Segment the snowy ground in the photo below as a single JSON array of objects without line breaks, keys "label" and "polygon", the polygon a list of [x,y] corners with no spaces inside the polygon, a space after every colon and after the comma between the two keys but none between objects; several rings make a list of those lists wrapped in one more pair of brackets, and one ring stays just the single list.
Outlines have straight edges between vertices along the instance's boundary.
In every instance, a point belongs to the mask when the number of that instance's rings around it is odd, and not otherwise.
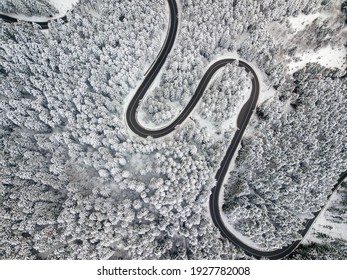
[{"label": "snowy ground", "polygon": [[59,15],[64,15],[67,11],[72,9],[74,5],[75,5],[80,1],[78,0],[49,0],[50,3],[56,7],[59,11]]},{"label": "snowy ground", "polygon": [[347,242],[347,223],[337,223],[330,221],[329,217],[332,215],[328,208],[336,205],[341,204],[341,197],[338,191],[337,193],[333,194],[329,202],[310,230],[303,241],[304,244],[313,243],[311,242],[317,243],[321,243],[325,241],[317,237],[317,234],[324,234],[332,238],[345,240]]},{"label": "snowy ground", "polygon": [[347,53],[346,48],[341,47],[337,47],[327,46],[327,47],[320,49],[316,51],[312,50],[307,50],[299,55],[296,56],[294,61],[289,64],[289,69],[290,69],[289,73],[293,73],[301,68],[303,68],[307,63],[312,62],[316,62],[326,67],[333,68],[338,68],[343,70],[347,67],[346,63],[346,59]]},{"label": "snowy ground", "polygon": [[295,16],[288,17],[288,20],[292,28],[297,32],[305,29],[306,26],[313,23],[313,21],[319,18],[324,19],[328,17],[328,15],[320,13],[316,13],[312,14],[307,14],[309,15],[301,14],[300,15],[293,17]]},{"label": "snowy ground", "polygon": [[63,17],[66,13],[69,10],[73,9],[73,6],[77,4],[80,0],[49,0],[50,3],[59,10],[59,13],[52,18],[44,17],[40,17],[34,16],[36,17],[30,17],[22,15],[14,14],[5,14],[7,15],[14,18],[25,21],[41,22],[45,22],[48,20],[50,20]]},{"label": "snowy ground", "polygon": [[[339,5],[333,7],[330,11],[322,11],[307,15],[301,14],[297,16],[292,16],[287,19],[285,23],[274,22],[270,24],[268,30],[278,44],[283,44],[284,46],[297,48],[297,50],[293,57],[283,57],[282,59],[288,63],[288,74],[291,74],[304,67],[308,63],[318,63],[324,67],[341,69],[342,71],[346,69],[347,65],[347,53],[344,40],[340,40],[337,44],[334,40],[334,43],[323,47],[312,45],[310,41],[306,39],[305,33],[310,32],[304,29],[312,28],[312,24],[316,21],[322,26],[333,29],[337,23],[337,17],[341,14]],[[347,27],[343,27],[339,32],[337,36],[344,37],[347,31]]]}]

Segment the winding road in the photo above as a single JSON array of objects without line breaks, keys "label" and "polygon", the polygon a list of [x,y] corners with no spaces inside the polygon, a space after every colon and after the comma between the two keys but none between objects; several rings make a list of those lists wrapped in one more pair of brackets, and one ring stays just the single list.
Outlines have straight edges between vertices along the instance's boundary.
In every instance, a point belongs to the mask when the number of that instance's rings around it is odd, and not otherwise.
[{"label": "winding road", "polygon": [[[0,18],[2,19],[6,22],[10,23],[14,23],[19,22],[19,20],[15,18],[2,14],[0,14]],[[49,27],[48,25],[53,19],[52,20],[39,22],[32,22],[30,23],[34,23],[40,26],[41,26],[42,29],[49,29]],[[64,16],[60,18],[59,19],[64,21],[66,24],[67,20],[67,18],[68,17]]]},{"label": "winding road", "polygon": [[[149,130],[140,125],[137,120],[136,116],[140,103],[166,61],[166,59],[172,48],[175,41],[178,27],[178,12],[177,5],[175,0],[167,0],[170,8],[170,20],[167,38],[155,62],[147,72],[145,78],[128,106],[126,114],[126,120],[129,127],[134,133],[141,137],[147,137],[160,138],[174,131],[176,126],[182,123],[190,114],[195,107],[202,96],[210,80],[216,71],[226,65],[235,61],[233,58],[220,60],[211,65],[202,78],[193,96],[188,104],[176,119],[169,125],[163,128],[156,130]],[[243,249],[246,254],[255,258],[281,259],[291,254],[301,242],[302,238],[283,248],[271,251],[263,251],[250,247],[228,230],[222,219],[220,211],[219,202],[220,193],[225,176],[228,171],[228,167],[233,157],[256,106],[259,94],[259,83],[257,75],[250,65],[242,61],[238,61],[238,65],[251,74],[252,87],[250,99],[244,105],[239,114],[237,121],[237,125],[239,128],[232,139],[215,177],[217,184],[212,190],[209,203],[211,215],[213,221],[215,225],[220,231],[222,236],[228,239],[229,241]],[[314,213],[314,217],[306,222],[305,227],[300,233],[304,237],[324,208],[320,211]],[[334,187],[330,196],[335,193],[341,184],[347,177],[347,172],[345,172]],[[17,22],[17,19],[9,17],[4,15],[0,15],[1,18],[7,22]],[[48,22],[37,22],[44,30],[48,28]],[[62,20],[67,21],[65,16]]]},{"label": "winding road", "polygon": [[[280,249],[269,251],[263,251],[250,247],[228,230],[222,219],[220,211],[219,202],[220,193],[228,168],[256,106],[259,94],[259,81],[257,75],[250,65],[242,61],[238,61],[238,65],[251,73],[252,88],[249,100],[245,103],[238,116],[237,123],[238,130],[236,131],[217,172],[215,177],[217,184],[212,190],[209,203],[211,215],[213,221],[215,225],[220,231],[222,236],[226,238],[234,244],[242,248],[247,255],[256,258],[281,259],[291,254],[300,244],[303,238],[294,242],[287,246]],[[233,58],[220,60],[211,65],[202,78],[194,94],[188,104],[176,119],[172,123],[165,127],[157,130],[150,130],[145,128],[139,124],[136,115],[141,101],[157,76],[173,46],[176,36],[178,24],[178,12],[175,0],[168,0],[170,11],[170,24],[166,41],[154,64],[135,94],[128,107],[126,114],[126,118],[129,128],[139,136],[144,137],[150,136],[154,138],[162,137],[170,133],[189,116],[191,112],[195,107],[202,96],[210,80],[216,71],[228,64],[234,62]],[[321,212],[321,211],[314,213],[314,218],[307,221],[304,228],[299,234],[304,237]],[[339,182],[334,186],[333,193],[334,193],[347,176],[347,172],[341,176]]]}]

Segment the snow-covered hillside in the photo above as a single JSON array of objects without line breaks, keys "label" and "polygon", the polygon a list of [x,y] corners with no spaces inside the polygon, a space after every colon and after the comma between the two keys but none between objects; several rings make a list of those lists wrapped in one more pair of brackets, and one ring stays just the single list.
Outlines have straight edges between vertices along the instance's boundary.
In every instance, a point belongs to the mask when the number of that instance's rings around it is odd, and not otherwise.
[{"label": "snow-covered hillside", "polygon": [[[221,236],[210,215],[209,202],[211,191],[216,184],[215,176],[237,128],[237,117],[252,88],[250,74],[236,64],[231,64],[216,72],[198,104],[186,120],[170,134],[158,139],[137,137],[126,124],[126,109],[160,50],[168,30],[168,6],[166,0],[70,0],[40,0],[39,9],[29,9],[24,4],[35,0],[0,0],[2,13],[24,20],[44,21],[62,16],[70,9],[67,22],[52,21],[47,32],[23,22],[0,22],[0,259],[248,259],[243,251]],[[175,43],[155,83],[142,100],[137,117],[144,126],[158,128],[168,124],[186,107],[208,67],[222,57],[244,60],[255,69],[260,81],[260,97],[228,172],[219,201],[224,220],[232,232],[248,245],[265,250],[280,248],[302,238],[299,233],[304,223],[323,207],[339,175],[347,169],[347,137],[346,21],[347,11],[340,0],[249,0],[245,1],[213,0],[195,1],[181,0],[179,4],[178,29]],[[320,220],[308,240],[314,243],[317,231],[329,236],[321,244],[331,243],[345,250],[346,241],[339,232],[345,229],[344,203],[341,196]],[[16,10],[6,13],[10,2]],[[306,257],[304,250],[297,253]]]}]

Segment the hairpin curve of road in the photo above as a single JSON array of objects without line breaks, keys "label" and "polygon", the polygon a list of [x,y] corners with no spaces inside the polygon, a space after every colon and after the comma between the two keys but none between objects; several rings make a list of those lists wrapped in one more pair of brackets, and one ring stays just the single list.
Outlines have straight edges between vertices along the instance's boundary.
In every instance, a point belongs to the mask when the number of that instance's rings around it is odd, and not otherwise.
[{"label": "hairpin curve of road", "polygon": [[[211,217],[215,225],[220,231],[222,236],[241,248],[246,254],[254,258],[281,259],[291,254],[300,244],[305,236],[324,208],[319,211],[314,213],[314,217],[306,221],[304,229],[299,232],[302,238],[282,248],[270,251],[264,251],[250,247],[239,239],[227,228],[222,219],[219,207],[219,198],[224,179],[228,171],[229,164],[233,156],[247,126],[256,106],[259,94],[259,81],[257,75],[250,65],[243,61],[238,60],[238,65],[251,74],[252,87],[250,99],[245,103],[240,112],[237,121],[238,129],[234,135],[217,172],[215,178],[217,182],[215,187],[212,189],[209,202]],[[139,124],[136,117],[137,111],[141,101],[157,76],[173,46],[176,37],[178,26],[178,12],[176,0],[167,0],[170,8],[170,18],[169,27],[165,42],[159,54],[154,62],[146,73],[145,78],[137,90],[128,107],[126,113],[126,121],[130,129],[139,136],[145,138],[149,136],[155,138],[159,138],[169,134],[188,117],[202,96],[210,80],[216,71],[230,63],[237,61],[231,58],[219,60],[209,67],[200,82],[194,94],[188,104],[176,119],[172,123],[165,127],[157,130],[148,130]],[[328,202],[331,197],[338,189],[347,177],[347,171],[340,176],[337,183],[333,188],[331,193],[328,198]],[[19,20],[5,15],[0,14],[0,18],[7,22],[13,23]],[[45,22],[34,22],[44,29],[49,29],[48,24],[50,21]],[[65,22],[67,21],[66,16],[60,18]]]},{"label": "hairpin curve of road", "polygon": [[[241,248],[248,255],[255,258],[281,259],[289,255],[299,246],[303,239],[298,240],[282,248],[270,251],[265,251],[250,247],[239,239],[227,228],[222,219],[219,207],[219,200],[221,188],[231,160],[234,154],[256,106],[259,94],[259,81],[257,75],[250,65],[243,61],[238,60],[238,65],[251,74],[252,87],[250,99],[245,103],[238,116],[237,123],[238,130],[236,131],[217,172],[215,178],[217,182],[211,193],[209,202],[211,217],[215,225],[220,231],[222,236]],[[151,67],[143,82],[137,90],[127,109],[126,116],[127,123],[130,129],[136,134],[141,137],[149,137],[158,138],[169,134],[188,117],[202,96],[210,80],[215,72],[229,63],[233,63],[236,59],[223,59],[218,61],[211,65],[202,78],[194,94],[188,104],[174,121],[167,126],[158,130],[150,130],[145,128],[138,123],[136,116],[140,102],[143,98],[161,69],[166,59],[172,48],[176,36],[178,25],[178,12],[176,0],[167,0],[170,8],[170,19],[169,28],[165,43],[157,57],[155,63]],[[314,218],[307,221],[303,230],[299,232],[303,238],[321,212],[323,210],[314,213]],[[347,176],[347,171],[340,178],[338,182],[333,189],[333,193],[335,192]]]},{"label": "hairpin curve of road", "polygon": [[[38,22],[29,22],[39,25],[43,30],[49,29],[49,28],[48,24],[52,21],[58,19],[62,20],[65,24],[67,21],[67,17],[65,16],[62,17],[53,19],[48,21]],[[0,14],[0,18],[4,21],[8,23],[15,23],[21,21],[17,19],[10,16],[4,15],[5,14]],[[23,21],[25,20],[20,20]]]}]

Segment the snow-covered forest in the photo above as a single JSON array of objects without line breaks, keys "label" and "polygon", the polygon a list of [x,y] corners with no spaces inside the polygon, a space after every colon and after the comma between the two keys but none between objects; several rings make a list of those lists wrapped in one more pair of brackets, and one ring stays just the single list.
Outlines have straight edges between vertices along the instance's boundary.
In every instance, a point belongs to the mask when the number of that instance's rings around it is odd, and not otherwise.
[{"label": "snow-covered forest", "polygon": [[305,241],[291,257],[295,259],[340,259],[345,260],[347,256],[347,185],[345,182],[334,196],[330,203],[328,203],[326,211],[321,215],[313,227],[311,232],[307,237]]},{"label": "snow-covered forest", "polygon": [[[243,251],[221,236],[211,219],[209,211],[209,196],[215,184],[215,175],[235,130],[238,111],[249,96],[250,80],[244,69],[232,64],[221,69],[212,80],[193,114],[171,134],[161,139],[143,139],[136,136],[126,127],[125,114],[127,106],[161,48],[168,28],[168,8],[165,0],[80,0],[68,14],[66,24],[58,19],[50,22],[48,32],[26,22],[10,23],[0,22],[0,259],[233,259],[248,258]],[[347,106],[345,101],[347,89],[346,63],[347,5],[339,0],[282,0],[250,1],[208,0],[198,1],[178,0],[180,24],[175,45],[168,58],[160,77],[142,102],[138,116],[144,126],[159,127],[169,123],[184,109],[209,65],[221,57],[240,58],[252,64],[261,79],[259,103],[247,129],[225,185],[222,208],[231,229],[243,235],[245,239],[263,249],[277,248],[301,238],[297,231],[303,227],[303,221],[324,206],[331,189],[341,173],[347,170]],[[48,0],[0,0],[0,13],[49,16],[57,13],[53,2]],[[327,48],[342,55],[335,68],[322,64],[306,52],[314,53]],[[293,20],[300,21],[311,14],[317,17],[295,30]],[[333,241],[343,248],[347,243],[341,239]],[[294,258],[304,258],[304,252],[299,250]]]},{"label": "snow-covered forest", "polygon": [[318,65],[312,64],[294,74],[296,87],[288,92],[291,96],[285,112],[278,110],[288,101],[273,100],[264,102],[257,110],[257,123],[254,127],[254,135],[243,138],[242,147],[236,160],[236,168],[233,170],[226,188],[224,209],[236,230],[249,237],[256,243],[267,248],[280,247],[298,238],[294,233],[303,227],[302,219],[309,218],[313,212],[319,211],[320,207],[324,206],[331,189],[339,177],[347,169],[346,136],[347,117],[341,112],[347,112],[347,107],[345,101],[347,88],[346,82],[341,79],[343,73],[331,71]]}]

